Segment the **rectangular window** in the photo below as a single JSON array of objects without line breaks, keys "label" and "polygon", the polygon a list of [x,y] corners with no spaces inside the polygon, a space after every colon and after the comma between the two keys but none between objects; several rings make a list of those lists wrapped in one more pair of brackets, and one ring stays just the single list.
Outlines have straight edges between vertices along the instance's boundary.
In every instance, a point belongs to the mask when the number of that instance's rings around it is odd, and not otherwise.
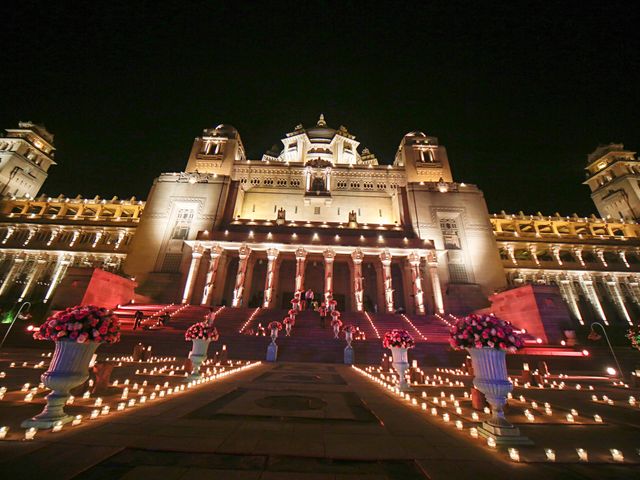
[{"label": "rectangular window", "polygon": [[382,219],[383,214],[382,216],[382,211],[383,210],[379,209],[379,218],[380,216]]},{"label": "rectangular window", "polygon": [[296,205],[295,210],[296,215],[298,212],[298,208]]},{"label": "rectangular window", "polygon": [[183,240],[187,238],[189,233],[189,228],[194,216],[194,210],[190,208],[182,208],[178,210],[171,238],[178,240]]},{"label": "rectangular window", "polygon": [[166,254],[162,266],[162,272],[169,273],[174,273],[179,272],[181,260],[183,255],[179,253],[169,253],[171,254]]},{"label": "rectangular window", "polygon": [[448,268],[449,266],[450,281],[453,283],[468,283],[468,278],[466,268],[464,264],[455,264],[449,263]]},{"label": "rectangular window", "polygon": [[320,213],[320,207],[314,207],[314,214],[319,215]]},{"label": "rectangular window", "polygon": [[340,209],[338,206],[337,213],[339,216],[340,214]]},{"label": "rectangular window", "polygon": [[255,204],[253,204],[252,207],[252,212],[255,212]]},{"label": "rectangular window", "polygon": [[461,243],[457,224],[457,220],[453,218],[440,218],[440,227],[442,232],[444,245],[445,249],[452,250],[456,250],[461,249]]}]

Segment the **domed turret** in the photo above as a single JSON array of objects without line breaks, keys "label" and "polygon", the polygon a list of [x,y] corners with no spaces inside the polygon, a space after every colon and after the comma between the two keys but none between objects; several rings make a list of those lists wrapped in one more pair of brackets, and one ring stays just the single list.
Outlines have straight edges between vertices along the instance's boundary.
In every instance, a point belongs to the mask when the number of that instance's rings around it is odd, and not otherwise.
[{"label": "domed turret", "polygon": [[224,136],[228,138],[235,138],[238,132],[236,128],[231,125],[227,124],[220,124],[215,128],[215,132],[217,135]]}]

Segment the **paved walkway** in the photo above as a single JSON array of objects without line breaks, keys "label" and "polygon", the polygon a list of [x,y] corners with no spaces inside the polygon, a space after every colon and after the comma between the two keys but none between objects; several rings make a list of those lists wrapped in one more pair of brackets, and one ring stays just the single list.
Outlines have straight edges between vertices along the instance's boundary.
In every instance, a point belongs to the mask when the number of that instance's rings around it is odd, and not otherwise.
[{"label": "paved walkway", "polygon": [[341,365],[277,363],[266,364],[199,388],[189,393],[119,415],[105,418],[32,442],[6,442],[0,445],[0,469],[4,477],[34,478],[127,479],[274,479],[319,480],[448,479],[468,478],[479,479],[623,479],[640,478],[640,472],[630,467],[607,465],[516,464],[468,439],[440,421],[404,404],[350,368]]}]

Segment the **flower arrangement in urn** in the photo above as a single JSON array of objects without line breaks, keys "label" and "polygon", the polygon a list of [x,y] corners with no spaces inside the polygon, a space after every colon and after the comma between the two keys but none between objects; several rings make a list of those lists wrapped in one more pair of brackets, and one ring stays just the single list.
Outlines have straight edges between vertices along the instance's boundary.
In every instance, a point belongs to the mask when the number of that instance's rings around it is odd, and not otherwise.
[{"label": "flower arrangement in urn", "polygon": [[407,350],[415,346],[414,338],[405,329],[395,329],[385,332],[383,339],[383,347],[391,349],[393,361],[393,365],[398,374],[399,387],[403,392],[411,389],[406,380],[406,372],[409,366],[408,361],[408,355]]},{"label": "flower arrangement in urn", "polygon": [[279,331],[282,330],[283,327],[281,322],[277,321],[273,321],[268,324],[267,328],[272,331],[275,330]]},{"label": "flower arrangement in urn", "polygon": [[295,317],[285,317],[282,322],[286,330],[286,336],[290,336],[291,331],[292,327],[295,325]]},{"label": "flower arrangement in urn", "polygon": [[89,305],[80,305],[52,314],[32,336],[37,340],[51,340],[55,342],[55,350],[50,364],[47,370],[41,377],[42,383],[53,391],[45,397],[47,402],[42,412],[34,417],[21,423],[23,428],[48,428],[71,421],[73,417],[65,413],[64,408],[71,389],[83,383],[89,376],[88,368],[92,357],[101,343],[117,343],[120,339],[120,322],[110,309]]},{"label": "flower arrangement in urn", "polygon": [[523,347],[524,343],[520,336],[509,322],[499,319],[492,314],[488,315],[482,315],[472,314],[466,317],[458,319],[455,324],[451,327],[450,334],[450,345],[455,349],[486,348],[492,348],[504,350],[512,353]]},{"label": "flower arrangement in urn", "polygon": [[351,349],[351,343],[353,339],[353,334],[357,331],[356,327],[350,324],[346,325],[344,325],[341,329],[341,331],[345,333],[345,339],[347,343],[347,347]]},{"label": "flower arrangement in urn", "polygon": [[91,305],[84,306],[78,305],[55,313],[48,318],[33,334],[34,339],[58,341],[62,340],[80,343],[90,342],[103,343],[117,343],[120,339],[120,321],[111,310]]},{"label": "flower arrangement in urn", "polygon": [[293,318],[297,315],[298,311],[299,310],[294,309],[290,309],[288,312],[289,317]]},{"label": "flower arrangement in urn", "polygon": [[335,310],[331,313],[332,319],[330,323],[330,324],[333,329],[335,339],[338,339],[339,337],[340,328],[342,327],[343,323],[340,319],[340,312],[336,310]]},{"label": "flower arrangement in urn", "polygon": [[414,348],[415,344],[414,338],[406,330],[400,329],[394,329],[385,333],[383,339],[383,348]]},{"label": "flower arrangement in urn", "polygon": [[640,324],[633,326],[629,329],[627,334],[626,336],[631,342],[631,346],[636,349],[640,351]]},{"label": "flower arrangement in urn", "polygon": [[198,322],[193,324],[186,330],[185,335],[185,341],[202,340],[217,341],[219,337],[219,334],[216,328],[208,325],[207,322]]},{"label": "flower arrangement in urn", "polygon": [[506,420],[504,413],[504,407],[507,401],[507,395],[512,391],[513,386],[508,376],[506,361],[506,352],[513,353],[524,346],[524,341],[509,322],[500,319],[493,315],[477,314],[473,314],[457,320],[450,330],[450,344],[455,349],[466,349],[471,357],[474,373],[473,386],[483,393],[491,406],[492,414],[491,418],[484,422],[480,430],[483,435],[492,438],[499,444],[521,443],[529,440],[521,436],[519,430]]}]

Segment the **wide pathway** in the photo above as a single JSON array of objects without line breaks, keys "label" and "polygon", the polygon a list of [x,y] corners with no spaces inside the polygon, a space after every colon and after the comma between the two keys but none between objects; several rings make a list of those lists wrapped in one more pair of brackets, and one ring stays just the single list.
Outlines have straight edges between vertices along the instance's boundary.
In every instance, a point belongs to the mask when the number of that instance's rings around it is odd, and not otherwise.
[{"label": "wide pathway", "polygon": [[446,479],[587,479],[640,478],[640,472],[628,467],[609,465],[516,464],[461,435],[450,427],[403,403],[352,369],[343,365],[278,363],[265,364],[214,383],[202,386],[188,393],[118,415],[107,417],[30,442],[0,443],[0,470],[5,478],[154,479],[272,479],[321,480]]}]

